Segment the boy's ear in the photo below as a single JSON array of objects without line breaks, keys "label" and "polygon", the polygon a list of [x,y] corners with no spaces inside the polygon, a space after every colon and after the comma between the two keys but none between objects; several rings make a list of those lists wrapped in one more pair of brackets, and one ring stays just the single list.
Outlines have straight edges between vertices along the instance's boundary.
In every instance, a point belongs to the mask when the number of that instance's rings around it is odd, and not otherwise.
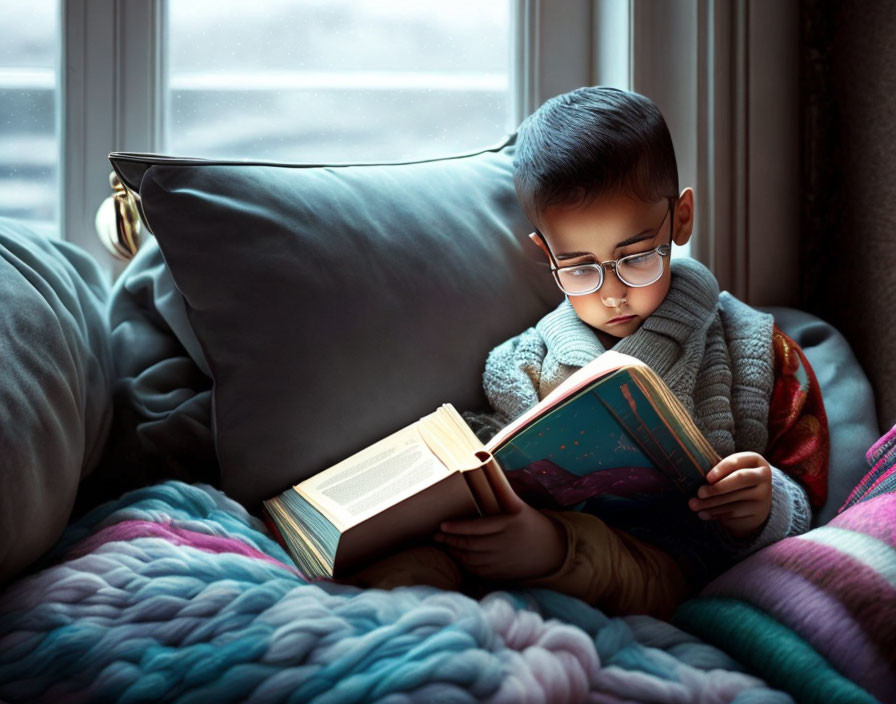
[{"label": "boy's ear", "polygon": [[677,245],[681,246],[687,243],[693,231],[694,219],[694,193],[692,188],[686,187],[681,193],[676,204],[675,214],[674,216],[675,220],[673,234],[673,240]]},{"label": "boy's ear", "polygon": [[553,259],[550,253],[542,236],[537,232],[533,232],[529,234],[530,240],[538,246],[547,258],[549,263],[551,264],[553,263]]}]

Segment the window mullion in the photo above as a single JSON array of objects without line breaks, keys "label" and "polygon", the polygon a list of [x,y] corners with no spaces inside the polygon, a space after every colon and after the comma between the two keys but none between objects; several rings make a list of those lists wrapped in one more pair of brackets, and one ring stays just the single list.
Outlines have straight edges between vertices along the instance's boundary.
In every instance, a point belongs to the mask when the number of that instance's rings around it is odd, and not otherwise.
[{"label": "window mullion", "polygon": [[114,0],[69,0],[60,2],[61,22],[59,138],[60,158],[60,229],[63,237],[82,246],[95,255],[101,256],[103,252],[99,242],[92,232],[91,204],[94,211],[109,189],[102,183],[103,173],[98,167],[95,155],[105,149],[114,130],[113,114],[114,102],[112,89],[114,72]]},{"label": "window mullion", "polygon": [[117,150],[151,151],[161,147],[161,108],[162,54],[160,50],[163,8],[160,0],[65,0],[60,3],[61,20],[60,123],[60,219],[62,236],[92,252],[108,271],[113,269],[113,261],[97,238],[94,224],[97,208],[110,193],[108,153]]},{"label": "window mullion", "polygon": [[565,0],[562,12],[558,12],[554,4],[545,0],[513,0],[512,68],[514,79],[514,126],[550,97],[593,83],[595,75],[594,33],[596,19],[595,0]]},{"label": "window mullion", "polygon": [[632,81],[631,73],[632,63],[631,0],[593,0],[593,77],[592,84],[605,85],[630,90]]},{"label": "window mullion", "polygon": [[116,0],[117,8],[118,41],[116,49],[119,71],[116,77],[116,150],[159,152],[164,148],[163,123],[165,95],[165,53],[164,48],[165,0]]}]

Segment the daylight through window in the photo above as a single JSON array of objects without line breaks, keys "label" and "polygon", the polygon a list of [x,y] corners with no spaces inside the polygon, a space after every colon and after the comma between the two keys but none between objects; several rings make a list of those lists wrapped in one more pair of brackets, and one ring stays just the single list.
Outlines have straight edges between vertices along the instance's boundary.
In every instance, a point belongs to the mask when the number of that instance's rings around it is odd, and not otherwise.
[{"label": "daylight through window", "polygon": [[166,151],[183,155],[307,162],[348,162],[423,158],[459,152],[496,144],[510,129],[510,2],[506,0],[455,0],[449,4],[414,0],[267,0],[262,3],[246,3],[239,0],[171,0],[168,4],[168,74]]}]

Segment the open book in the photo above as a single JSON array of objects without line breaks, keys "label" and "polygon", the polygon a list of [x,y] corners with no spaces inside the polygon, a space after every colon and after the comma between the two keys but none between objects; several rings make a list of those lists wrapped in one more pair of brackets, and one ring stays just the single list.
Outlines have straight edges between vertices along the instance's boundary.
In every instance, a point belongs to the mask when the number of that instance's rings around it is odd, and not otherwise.
[{"label": "open book", "polygon": [[609,351],[574,373],[532,409],[520,416],[483,445],[457,411],[449,404],[263,503],[297,565],[307,577],[340,577],[384,554],[435,533],[442,521],[500,513],[501,484],[509,483],[527,502],[547,507],[579,508],[592,499],[610,504],[652,501],[672,493],[679,505],[695,493],[719,458],[673,393],[648,366],[633,357]]}]

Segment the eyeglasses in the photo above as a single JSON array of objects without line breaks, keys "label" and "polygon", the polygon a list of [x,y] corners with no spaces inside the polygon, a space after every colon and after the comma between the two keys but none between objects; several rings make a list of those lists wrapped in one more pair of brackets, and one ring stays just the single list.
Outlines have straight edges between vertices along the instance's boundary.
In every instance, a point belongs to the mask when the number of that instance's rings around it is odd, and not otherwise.
[{"label": "eyeglasses", "polygon": [[552,272],[559,287],[568,295],[584,295],[592,293],[600,289],[605,279],[604,268],[611,268],[622,283],[629,287],[643,287],[653,284],[662,276],[664,269],[663,259],[670,254],[671,247],[666,243],[646,252],[626,256],[619,259],[596,263],[576,265],[565,267],[553,268]]},{"label": "eyeglasses", "polygon": [[[559,288],[568,295],[574,296],[590,294],[600,289],[605,279],[604,271],[608,268],[612,269],[621,282],[628,287],[643,287],[651,285],[661,278],[664,270],[664,259],[670,255],[672,236],[672,222],[670,218],[670,244],[662,244],[648,251],[625,256],[615,260],[559,267],[549,249],[547,250],[553,261],[551,271]],[[670,198],[670,207],[666,217],[671,213],[675,198]],[[547,244],[540,232],[535,231],[538,235],[547,249]],[[666,219],[664,218],[657,230],[658,235]]]}]

